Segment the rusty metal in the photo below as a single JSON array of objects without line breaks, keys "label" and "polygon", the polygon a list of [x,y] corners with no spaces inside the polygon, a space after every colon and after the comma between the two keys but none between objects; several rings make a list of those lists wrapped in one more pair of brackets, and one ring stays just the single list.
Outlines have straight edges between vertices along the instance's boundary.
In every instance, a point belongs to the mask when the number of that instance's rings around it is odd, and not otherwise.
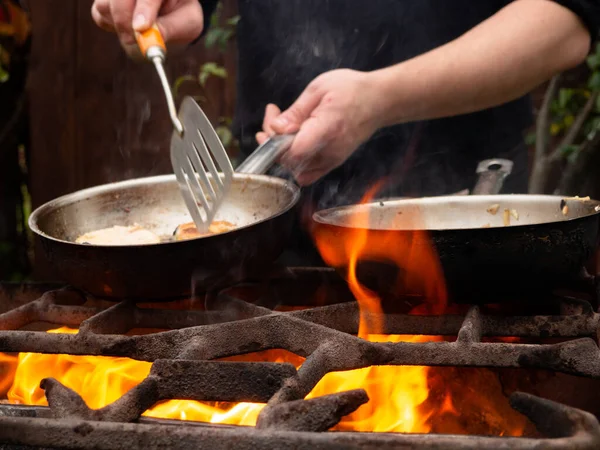
[{"label": "rusty metal", "polygon": [[[385,317],[383,333],[394,334],[456,335],[456,341],[377,343],[357,338],[359,312],[356,303],[336,299],[339,303],[286,312],[269,309],[264,306],[300,305],[300,298],[272,298],[286,291],[287,282],[302,292],[315,277],[322,281],[323,273],[297,271],[286,281],[268,283],[267,289],[250,302],[240,300],[239,287],[229,289],[204,303],[204,309],[182,310],[152,309],[127,301],[114,304],[98,302],[68,287],[34,295],[31,290],[27,304],[19,294],[6,299],[0,321],[0,352],[66,353],[76,355],[124,356],[153,363],[149,376],[117,401],[99,410],[91,410],[79,395],[50,377],[42,382],[50,408],[23,409],[0,404],[0,444],[71,448],[187,448],[191,447],[222,448],[399,448],[456,449],[508,448],[591,449],[600,447],[600,425],[592,414],[526,394],[516,393],[511,396],[511,406],[528,417],[547,439],[493,438],[478,436],[424,435],[325,432],[369,399],[363,390],[349,391],[307,400],[302,400],[327,373],[379,365],[408,365],[533,368],[600,379],[600,351],[596,342],[600,325],[600,317],[587,302],[563,297],[557,304],[557,314],[513,317],[483,313],[481,307],[472,307],[466,315],[426,316],[390,314]],[[140,415],[158,401],[170,399],[268,403],[260,414],[256,427],[211,427],[174,425],[175,421],[153,421]],[[224,362],[217,359],[274,348],[283,349],[307,358],[298,371],[290,364],[255,362]],[[540,345],[482,341],[491,336],[550,337],[575,338],[556,344]],[[79,327],[79,334],[62,334],[17,330],[38,321]],[[156,328],[168,331],[132,336],[124,334],[137,328]]]},{"label": "rusty metal", "polygon": [[79,395],[52,378],[42,380],[41,386],[45,391],[51,410],[56,418],[75,418],[89,420],[127,422],[136,420],[148,409],[159,401],[177,398],[185,400],[237,402],[242,401],[265,403],[279,390],[284,380],[297,374],[295,368],[291,364],[196,361],[175,361],[159,360],[153,363],[149,376],[115,402],[103,408],[94,410],[87,407]]},{"label": "rusty metal", "polygon": [[68,419],[53,419],[25,417],[16,417],[15,413],[10,417],[2,417],[0,407],[0,442],[11,445],[26,445],[36,447],[87,448],[121,450],[160,448],[181,449],[197,448],[254,450],[258,448],[268,450],[285,448],[329,450],[333,449],[382,450],[392,449],[457,450],[495,449],[502,450],[535,450],[539,449],[560,450],[596,450],[600,442],[600,426],[596,418],[588,413],[553,402],[522,393],[516,393],[511,396],[511,402],[515,408],[523,412],[542,430],[546,430],[551,437],[542,439],[471,436],[343,432],[323,433],[255,429],[246,427],[215,427],[177,426],[146,422],[142,424],[87,421]]}]

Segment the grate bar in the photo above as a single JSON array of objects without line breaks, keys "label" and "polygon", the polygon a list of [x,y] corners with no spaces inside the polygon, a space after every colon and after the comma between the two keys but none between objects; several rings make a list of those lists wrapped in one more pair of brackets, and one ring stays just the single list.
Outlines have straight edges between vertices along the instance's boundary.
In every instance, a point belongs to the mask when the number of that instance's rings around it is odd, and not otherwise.
[{"label": "grate bar", "polygon": [[541,439],[470,436],[336,432],[326,433],[283,431],[270,429],[262,430],[249,427],[216,427],[212,428],[101,422],[62,419],[57,420],[15,417],[0,417],[0,442],[16,445],[63,448],[89,448],[113,450],[124,450],[166,448],[172,449],[207,448],[217,450],[234,448],[243,450],[292,448],[301,449],[335,450],[339,449],[374,450],[413,448],[428,450],[537,450],[541,448],[551,450],[596,450],[600,444],[600,426],[596,418],[589,413],[523,393],[515,393],[511,398],[512,405],[525,412],[532,421],[553,428],[554,438]]}]

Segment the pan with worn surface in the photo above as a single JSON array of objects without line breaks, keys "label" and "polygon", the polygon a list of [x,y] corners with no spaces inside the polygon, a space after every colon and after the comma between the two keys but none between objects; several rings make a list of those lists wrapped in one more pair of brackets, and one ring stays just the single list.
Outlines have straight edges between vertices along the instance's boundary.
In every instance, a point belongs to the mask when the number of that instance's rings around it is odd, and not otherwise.
[{"label": "pan with worn surface", "polygon": [[[291,231],[295,206],[301,193],[295,184],[275,177],[236,173],[234,177],[231,190],[214,220],[231,222],[235,227],[232,231],[183,241],[176,241],[171,237],[178,226],[191,221],[174,175],[136,179],[89,188],[50,201],[34,211],[29,220],[30,229],[39,236],[46,256],[61,277],[72,285],[100,297],[146,300],[168,299],[215,287],[223,282],[239,280],[265,269],[279,256]],[[82,234],[116,225],[127,226],[137,225],[160,236],[164,241],[155,244],[110,246],[80,244],[73,242]]]},{"label": "pan with worn surface", "polygon": [[453,301],[476,303],[513,299],[538,293],[580,278],[583,268],[595,251],[598,245],[600,201],[568,198],[557,195],[501,195],[448,196],[384,201],[329,209],[315,213],[313,219],[317,241],[326,244],[326,261],[345,275],[351,253],[348,243],[360,239],[362,252],[358,259],[362,271],[358,277],[374,290],[411,295],[415,292],[397,292],[411,284],[411,280],[402,280],[403,276],[421,277],[420,289],[425,289],[426,278],[435,276],[432,259],[436,260],[445,280],[447,293]]}]

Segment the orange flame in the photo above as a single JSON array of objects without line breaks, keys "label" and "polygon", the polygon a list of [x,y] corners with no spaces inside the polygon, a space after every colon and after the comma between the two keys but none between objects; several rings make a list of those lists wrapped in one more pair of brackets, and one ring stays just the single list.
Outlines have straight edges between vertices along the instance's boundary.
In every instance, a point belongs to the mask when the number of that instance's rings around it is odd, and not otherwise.
[{"label": "orange flame", "polygon": [[[361,310],[361,326],[367,326],[377,334],[382,328],[382,310],[379,296],[372,292],[360,281],[359,264],[363,262],[381,263],[399,270],[393,284],[388,280],[394,291],[422,298],[424,303],[410,311],[415,314],[443,314],[447,307],[446,287],[440,263],[427,232],[419,230],[419,217],[404,217],[399,210],[397,223],[406,231],[373,229],[371,223],[374,219],[371,208],[356,208],[343,226],[331,226],[324,224],[315,224],[312,229],[315,242],[323,259],[329,266],[345,270],[348,282]],[[361,205],[371,202],[381,183],[379,183],[366,194]],[[368,324],[364,316],[367,312],[370,317],[380,317],[375,322]],[[360,329],[359,336],[364,337],[364,330]]]},{"label": "orange flame", "polygon": [[[307,398],[362,388],[367,392],[370,400],[335,426],[336,430],[427,433],[432,431],[458,433],[478,432],[478,428],[471,430],[463,424],[473,422],[463,417],[470,404],[475,405],[474,414],[484,410],[488,415],[495,410],[484,391],[475,398],[470,392],[460,404],[455,402],[448,386],[452,384],[434,369],[417,366],[379,366],[355,370],[330,373],[321,379]],[[325,261],[332,266],[346,269],[348,283],[359,305],[360,313],[359,337],[374,342],[411,342],[440,341],[441,337],[385,335],[381,302],[378,295],[359,281],[359,262],[364,259],[395,264],[403,271],[394,284],[397,288],[421,295],[426,302],[411,312],[442,314],[446,307],[445,286],[438,259],[425,233],[416,231],[408,233],[369,230],[369,214],[365,211],[352,216],[351,226],[340,231],[324,227],[314,229],[315,241]],[[18,357],[0,356],[0,373],[5,374],[0,385],[3,395],[11,383],[7,396],[10,402],[32,405],[47,405],[46,399],[39,385],[42,378],[52,377],[80,394],[90,408],[101,408],[113,402],[142,381],[150,373],[151,363],[122,358],[21,353]],[[264,405],[248,403],[207,403],[183,400],[168,400],[155,405],[143,414],[151,417],[199,421],[224,424],[254,426]],[[520,435],[523,430],[522,422],[511,415],[500,387],[497,394],[506,404],[489,434]],[[299,367],[305,360],[282,349],[226,358],[230,360],[289,362]],[[491,385],[487,373],[476,372],[483,375],[481,386]],[[78,331],[64,327],[50,332],[73,333]],[[365,198],[366,203],[376,191],[377,186]],[[464,386],[462,378],[458,377],[460,387]]]},{"label": "orange flame", "polygon": [[[374,342],[419,342],[442,339],[435,337],[413,336],[385,336],[383,321],[384,316],[379,296],[362,284],[359,278],[359,262],[363,259],[391,264],[402,270],[401,277],[395,284],[408,292],[421,294],[436,310],[443,309],[446,303],[445,287],[441,269],[436,255],[428,241],[415,232],[410,234],[371,229],[372,217],[368,208],[358,208],[349,218],[346,228],[334,228],[315,226],[313,232],[315,242],[323,258],[328,265],[339,268],[347,268],[346,277],[350,288],[358,303],[360,312],[359,337]],[[342,390],[364,388],[371,400],[348,417],[339,427],[340,429],[426,433],[432,430],[428,420],[434,411],[422,411],[422,405],[428,397],[427,367],[415,366],[399,366],[395,367],[372,367],[355,371],[348,378],[348,373],[327,375],[317,386],[315,390],[323,386],[323,393],[328,391],[336,385],[343,385]],[[382,184],[378,183],[366,193],[361,204],[370,203]]]}]

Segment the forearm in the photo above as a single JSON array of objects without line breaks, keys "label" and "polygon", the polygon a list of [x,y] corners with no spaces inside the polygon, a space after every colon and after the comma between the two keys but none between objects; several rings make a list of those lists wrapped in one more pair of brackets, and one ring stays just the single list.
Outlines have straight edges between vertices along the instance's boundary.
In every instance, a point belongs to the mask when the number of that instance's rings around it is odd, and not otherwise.
[{"label": "forearm", "polygon": [[590,35],[585,27],[574,13],[552,1],[544,0],[519,0],[510,4],[493,16],[454,41],[415,58],[388,68],[372,72],[368,75],[377,91],[378,104],[376,114],[382,126],[463,114],[488,108],[519,98],[555,74],[575,66],[582,62],[589,51]]}]

